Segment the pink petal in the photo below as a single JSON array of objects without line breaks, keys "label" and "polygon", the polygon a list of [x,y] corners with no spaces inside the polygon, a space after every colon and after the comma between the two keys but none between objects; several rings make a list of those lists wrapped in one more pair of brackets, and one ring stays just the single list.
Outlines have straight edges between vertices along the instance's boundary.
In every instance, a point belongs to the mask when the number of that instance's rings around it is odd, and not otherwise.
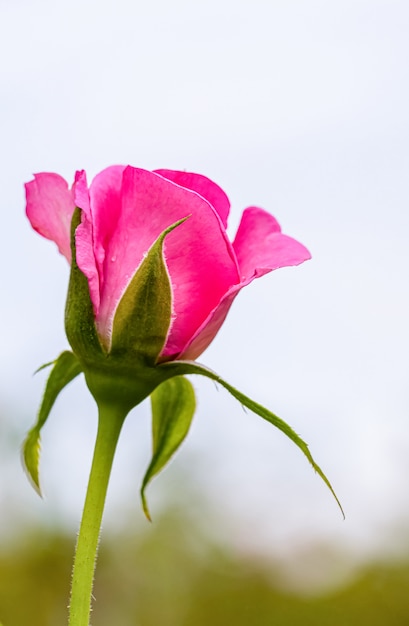
[{"label": "pink petal", "polygon": [[80,170],[75,173],[74,186],[73,184],[74,198],[75,206],[79,208],[86,213],[87,217],[91,220],[89,192],[85,170]]},{"label": "pink petal", "polygon": [[49,173],[34,174],[34,180],[25,185],[26,193],[26,212],[33,228],[44,237],[53,241],[57,244],[60,253],[64,255],[69,262],[71,261],[70,234],[71,220],[75,206],[72,193],[69,188],[67,183],[59,174]]},{"label": "pink petal", "polygon": [[[121,211],[114,230],[104,221],[100,220],[101,227],[99,231],[94,230],[95,246],[105,237],[106,247],[105,260],[100,278],[101,288],[101,304],[96,321],[100,335],[109,339],[111,333],[113,316],[119,300],[146,253],[160,234],[169,226],[182,218],[190,216],[188,220],[167,236],[165,244],[165,255],[172,283],[174,320],[163,354],[167,356],[178,353],[218,303],[231,285],[238,282],[238,272],[234,253],[218,216],[202,197],[152,172],[128,167],[123,171]],[[95,221],[99,218],[99,213],[106,209],[93,198],[91,189],[91,205]],[[110,238],[106,237],[108,229]]]},{"label": "pink petal", "polygon": [[105,269],[106,248],[118,221],[121,209],[121,196],[122,176],[125,166],[111,166],[98,174],[92,182],[89,191],[84,171],[77,173],[75,185],[75,197],[76,205],[82,209],[82,222],[76,232],[76,253],[78,265],[88,279],[95,316],[99,314]]},{"label": "pink petal", "polygon": [[178,358],[182,360],[196,360],[212,342],[223,323],[236,296],[243,285],[240,284],[233,287],[224,295],[218,305],[212,310],[207,318],[182,350]]},{"label": "pink petal", "polygon": [[125,166],[121,166],[117,165],[108,167],[99,173],[93,180],[90,187],[91,208],[92,220],[94,228],[94,248],[98,266],[101,276],[103,276],[105,259],[105,252],[113,235],[116,231],[118,221],[121,215],[122,199],[122,182]]},{"label": "pink petal", "polygon": [[76,261],[80,269],[84,273],[88,280],[91,301],[93,305],[94,313],[98,311],[100,303],[100,297],[99,274],[96,262],[93,246],[93,228],[89,194],[85,171],[76,172],[74,187],[74,194],[76,206],[82,209],[81,219],[81,223],[77,228],[75,232],[76,254]]},{"label": "pink petal", "polygon": [[241,282],[229,289],[182,350],[179,359],[195,360],[209,345],[216,335],[222,325],[233,302],[239,291],[253,280],[275,269],[282,267],[300,264],[311,257],[309,251],[301,244],[292,238],[282,234],[280,226],[273,216],[261,209],[254,207],[250,207],[244,211],[233,246],[236,253],[241,275]]},{"label": "pink petal", "polygon": [[299,242],[281,233],[281,229],[275,218],[262,209],[255,207],[249,207],[244,212],[233,245],[239,265],[242,283],[247,284],[256,278],[281,267],[297,265],[311,258],[309,251]]},{"label": "pink petal", "polygon": [[189,189],[197,193],[207,200],[217,212],[225,228],[227,228],[227,221],[230,209],[230,203],[228,198],[224,191],[215,183],[203,175],[181,171],[176,171],[164,169],[154,170],[158,174],[187,189]]}]

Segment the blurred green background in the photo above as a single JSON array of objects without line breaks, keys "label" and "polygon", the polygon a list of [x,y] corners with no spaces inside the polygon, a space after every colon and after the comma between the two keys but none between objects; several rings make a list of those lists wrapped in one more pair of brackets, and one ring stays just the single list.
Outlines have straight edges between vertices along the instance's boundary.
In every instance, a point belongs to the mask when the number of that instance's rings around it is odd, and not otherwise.
[{"label": "blurred green background", "polygon": [[[357,571],[350,572],[343,583],[331,589],[299,590],[286,571],[285,563],[237,553],[212,540],[178,512],[166,511],[155,524],[125,530],[121,533],[108,533],[103,537],[94,592],[95,599],[92,623],[101,626],[225,626],[230,623],[239,626],[318,626],[360,626],[365,623],[374,626],[403,626],[409,623],[409,557],[396,561],[368,563]],[[61,626],[66,623],[66,611],[74,537],[58,532],[46,532],[42,529],[28,528],[10,543],[0,547],[0,613],[3,626]],[[322,546],[312,546],[306,561],[312,577],[323,558],[331,560],[333,570],[346,567],[345,555],[327,552]],[[299,555],[299,566],[305,569],[305,556]]]},{"label": "blurred green background", "polygon": [[[136,491],[128,495],[127,505],[115,503],[113,489],[108,493],[107,514],[102,535],[95,585],[92,625],[101,626],[223,626],[233,624],[237,626],[360,626],[364,623],[376,626],[403,626],[409,623],[409,539],[407,519],[396,519],[394,530],[380,538],[380,552],[360,553],[357,543],[349,544],[345,539],[336,541],[299,534],[282,546],[264,540],[265,552],[250,541],[259,533],[258,523],[249,524],[244,534],[234,535],[237,522],[218,508],[189,470],[200,461],[189,453],[186,465],[181,454],[157,481],[148,494],[152,501],[153,523],[147,522],[140,509]],[[64,626],[66,622],[75,534],[73,521],[60,516],[54,502],[39,499],[26,483],[24,506],[19,496],[13,497],[13,485],[8,493],[4,488],[9,465],[15,466],[21,435],[21,419],[0,421],[0,454],[3,483],[0,522],[0,626]],[[27,506],[31,496],[42,515],[37,517],[34,506]],[[269,519],[272,526],[278,512]]]}]

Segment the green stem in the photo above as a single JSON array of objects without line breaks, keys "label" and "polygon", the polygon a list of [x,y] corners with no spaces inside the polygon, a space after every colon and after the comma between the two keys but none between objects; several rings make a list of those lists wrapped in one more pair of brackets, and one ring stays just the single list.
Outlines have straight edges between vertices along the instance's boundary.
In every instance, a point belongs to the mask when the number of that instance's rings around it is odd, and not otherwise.
[{"label": "green stem", "polygon": [[99,407],[99,422],[94,454],[76,549],[74,562],[69,613],[69,626],[89,626],[89,621],[91,609],[92,591],[99,537],[106,496],[114,455],[121,430],[125,417],[123,410],[119,411],[112,406]]}]

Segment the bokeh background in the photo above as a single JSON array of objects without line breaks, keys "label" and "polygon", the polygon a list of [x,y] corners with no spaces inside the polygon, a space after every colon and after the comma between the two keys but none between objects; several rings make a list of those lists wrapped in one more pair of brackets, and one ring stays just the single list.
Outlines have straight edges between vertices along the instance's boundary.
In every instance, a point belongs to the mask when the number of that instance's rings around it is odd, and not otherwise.
[{"label": "bokeh background", "polygon": [[43,432],[42,477],[46,497],[42,502],[29,486],[18,459],[21,442],[35,417],[47,374],[33,372],[67,346],[62,323],[69,268],[53,246],[32,232],[24,214],[23,184],[39,171],[56,171],[71,181],[76,169],[86,168],[89,179],[107,164],[127,163],[148,169],[163,167],[201,172],[220,184],[232,200],[230,231],[233,236],[244,207],[260,205],[276,215],[284,231],[308,245],[314,258],[300,267],[278,270],[242,291],[219,335],[200,360],[234,385],[287,420],[302,435],[333,484],[347,514],[344,522],[332,497],[301,454],[288,440],[208,381],[194,378],[199,408],[189,437],[170,467],[148,489],[154,525],[144,522],[138,499],[139,484],[150,457],[149,404],[136,408],[128,419],[118,451],[108,499],[96,592],[95,624],[189,626],[232,623],[259,626],[273,624],[409,624],[409,526],[408,333],[409,5],[405,0],[231,0],[186,1],[0,0],[0,154],[1,202],[0,553],[0,620],[6,626],[63,624],[75,534],[81,512],[96,427],[96,410],[80,378],[62,393]]}]

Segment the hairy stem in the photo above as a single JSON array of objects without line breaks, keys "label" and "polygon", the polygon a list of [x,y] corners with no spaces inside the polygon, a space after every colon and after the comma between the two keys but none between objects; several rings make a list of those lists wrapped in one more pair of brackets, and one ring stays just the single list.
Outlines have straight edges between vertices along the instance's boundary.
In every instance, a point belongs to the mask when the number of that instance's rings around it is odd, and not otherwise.
[{"label": "hairy stem", "polygon": [[93,582],[101,524],[109,480],[114,456],[118,440],[126,414],[110,406],[100,406],[98,429],[92,465],[88,485],[86,498],[75,553],[69,612],[69,626],[89,626],[91,607]]}]

